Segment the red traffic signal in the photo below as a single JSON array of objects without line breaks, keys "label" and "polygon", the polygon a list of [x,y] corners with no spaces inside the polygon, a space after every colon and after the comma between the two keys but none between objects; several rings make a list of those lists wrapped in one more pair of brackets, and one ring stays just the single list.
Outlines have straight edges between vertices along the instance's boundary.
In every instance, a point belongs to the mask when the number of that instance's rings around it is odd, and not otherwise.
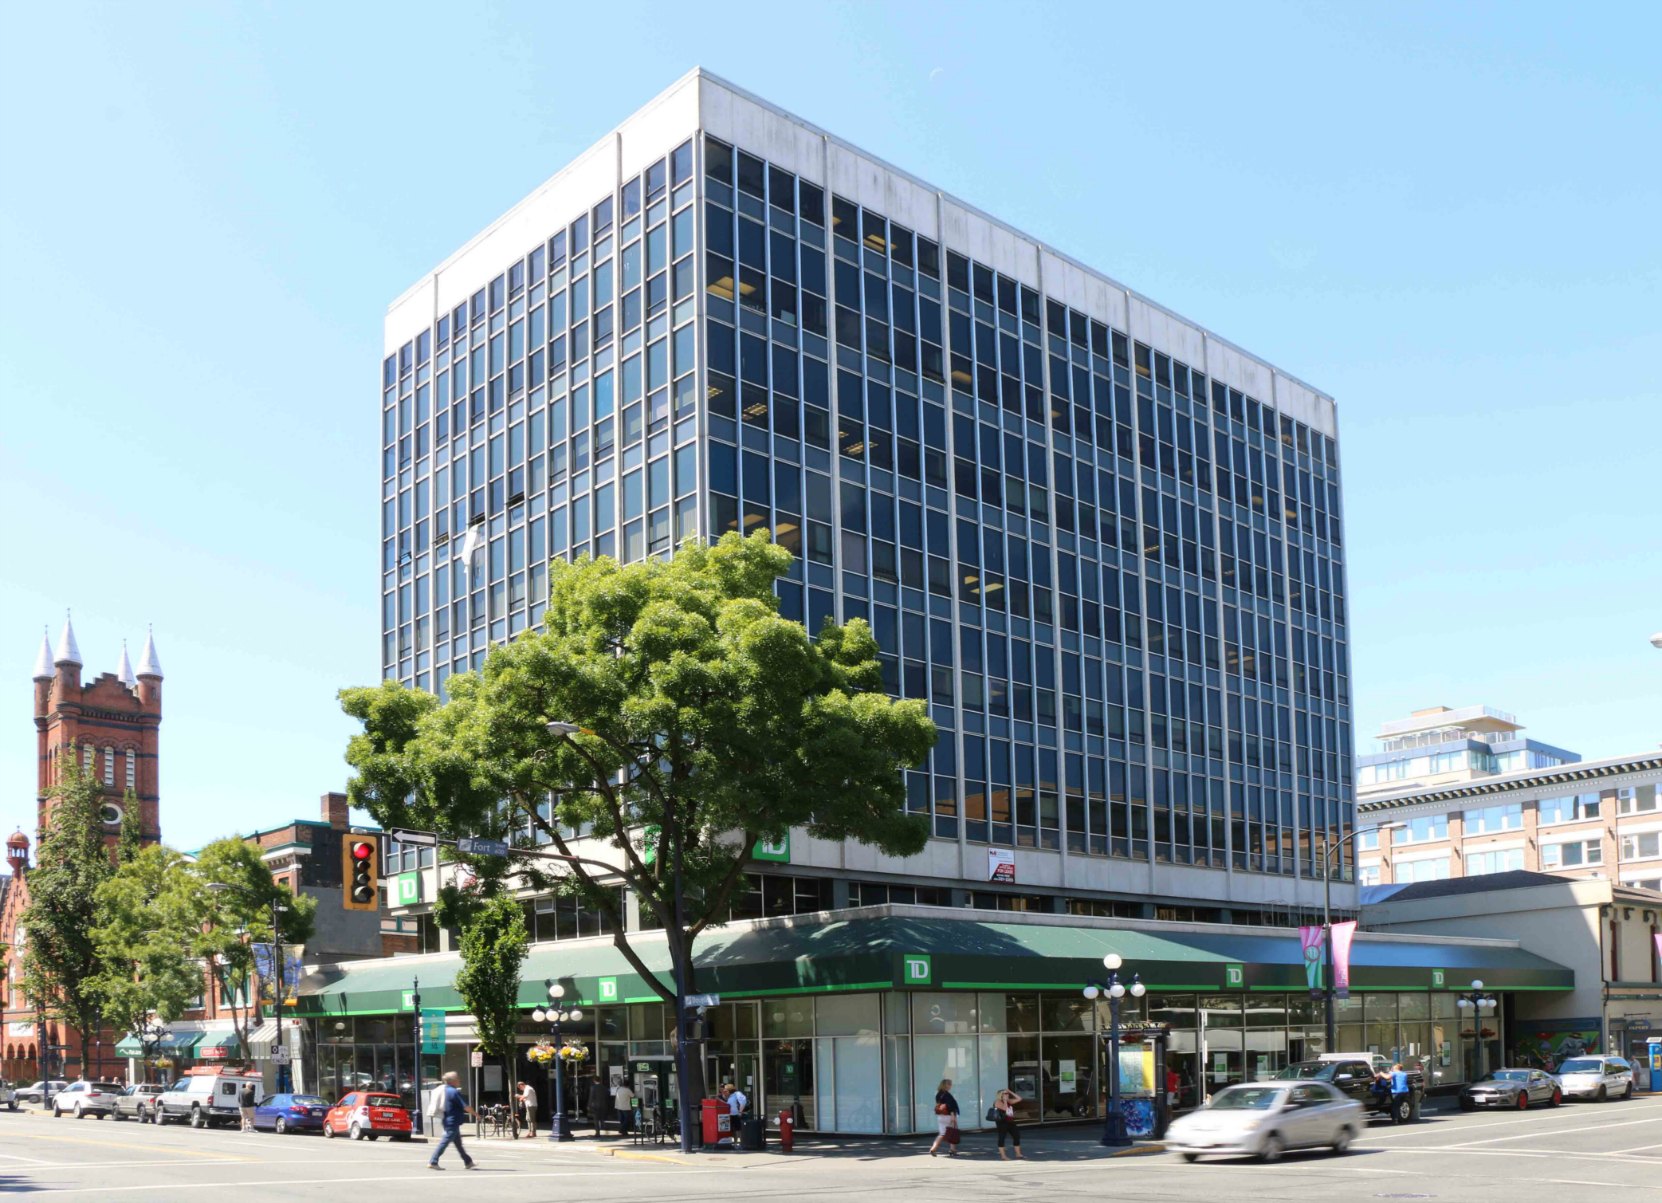
[{"label": "red traffic signal", "polygon": [[362,835],[351,837],[343,842],[342,851],[343,888],[342,905],[344,909],[359,911],[375,911],[379,909],[380,844],[378,836]]}]

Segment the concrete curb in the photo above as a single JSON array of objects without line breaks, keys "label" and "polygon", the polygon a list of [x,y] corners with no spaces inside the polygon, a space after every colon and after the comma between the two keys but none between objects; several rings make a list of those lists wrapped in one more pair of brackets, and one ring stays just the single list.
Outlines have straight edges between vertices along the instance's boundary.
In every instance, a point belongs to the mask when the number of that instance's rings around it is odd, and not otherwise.
[{"label": "concrete curb", "polygon": [[1106,1155],[1110,1157],[1126,1157],[1159,1154],[1167,1151],[1167,1147],[1164,1143],[1150,1142],[1116,1150]]}]

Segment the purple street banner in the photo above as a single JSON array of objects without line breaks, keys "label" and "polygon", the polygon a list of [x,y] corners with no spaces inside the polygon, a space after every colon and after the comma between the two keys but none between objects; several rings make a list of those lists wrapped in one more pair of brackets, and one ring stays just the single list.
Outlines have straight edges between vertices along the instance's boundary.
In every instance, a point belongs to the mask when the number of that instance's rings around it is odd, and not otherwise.
[{"label": "purple street banner", "polygon": [[1299,930],[1308,986],[1312,997],[1321,996],[1323,985],[1323,964],[1324,942],[1323,927],[1319,925],[1301,926]]},{"label": "purple street banner", "polygon": [[1342,999],[1349,997],[1350,971],[1350,963],[1352,940],[1357,925],[1354,920],[1331,924],[1331,930],[1335,996]]}]

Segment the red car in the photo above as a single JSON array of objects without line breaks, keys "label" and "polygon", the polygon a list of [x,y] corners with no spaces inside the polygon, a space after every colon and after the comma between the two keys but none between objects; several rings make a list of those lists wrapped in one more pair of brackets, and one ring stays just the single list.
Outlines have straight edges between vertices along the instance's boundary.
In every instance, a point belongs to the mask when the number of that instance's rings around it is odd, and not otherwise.
[{"label": "red car", "polygon": [[384,1133],[394,1140],[409,1141],[412,1133],[411,1117],[397,1095],[358,1091],[344,1096],[324,1117],[322,1128],[324,1136],[330,1138],[344,1134],[355,1140],[375,1139]]}]

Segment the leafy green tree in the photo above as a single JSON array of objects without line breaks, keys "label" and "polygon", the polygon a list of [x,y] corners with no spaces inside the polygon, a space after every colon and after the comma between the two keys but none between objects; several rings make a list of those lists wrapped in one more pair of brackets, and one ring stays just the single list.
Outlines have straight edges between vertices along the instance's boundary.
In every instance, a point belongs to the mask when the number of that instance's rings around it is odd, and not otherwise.
[{"label": "leafy green tree", "polygon": [[274,880],[258,849],[235,835],[207,844],[189,870],[194,909],[186,921],[194,929],[188,947],[192,955],[206,964],[210,978],[227,994],[247,1000],[230,1012],[242,1059],[250,1055],[249,1032],[259,1013],[254,989],[255,943],[270,943],[275,929],[285,944],[301,943],[310,936],[315,924],[316,898],[294,894]]},{"label": "leafy green tree", "polygon": [[124,793],[122,807],[122,821],[120,827],[116,860],[118,866],[127,864],[133,861],[142,847],[143,827],[141,808],[133,791],[129,788]]},{"label": "leafy green tree", "polygon": [[200,933],[200,909],[196,895],[199,884],[186,860],[178,853],[162,845],[150,845],[120,865],[97,890],[98,923],[92,934],[99,967],[89,986],[106,1021],[120,1033],[138,1033],[143,1041],[142,1057],[146,1063],[152,1058],[154,1025],[177,1019],[203,988],[203,965],[193,954],[192,944]]},{"label": "leafy green tree", "polygon": [[[674,999],[673,983],[647,967],[632,946],[615,881],[622,881],[668,938],[670,954],[691,984],[693,943],[705,928],[723,922],[758,839],[781,840],[792,827],[829,840],[855,839],[898,857],[917,853],[928,838],[923,819],[904,813],[904,770],[923,761],[936,736],[922,701],[893,701],[883,693],[876,641],[864,621],[825,626],[817,638],[778,614],[773,583],[789,569],[791,556],[759,534],[746,539],[731,533],[712,546],[686,545],[672,559],[620,566],[608,558],[554,564],[543,628],[491,650],[481,671],[448,678],[449,702],[391,683],[341,692],[343,709],[364,724],[348,748],[351,800],[386,825],[461,835],[512,836],[605,864],[574,862],[557,879],[517,860],[512,869],[533,890],[557,884],[608,915],[615,945],[645,982],[666,1001]],[[482,881],[500,880],[510,866],[485,860],[472,866]],[[549,720],[575,725],[576,734],[551,734]]]},{"label": "leafy green tree", "polygon": [[58,759],[60,781],[45,794],[51,804],[38,851],[37,865],[28,875],[29,904],[19,921],[27,934],[22,964],[22,991],[35,1004],[41,1017],[65,1023],[81,1036],[81,1075],[91,1072],[87,1053],[100,1024],[99,997],[91,987],[101,967],[92,934],[98,922],[97,890],[112,873],[111,857],[104,840],[101,810],[104,795],[93,773],[83,770],[79,749],[73,743]]},{"label": "leafy green tree", "polygon": [[462,967],[453,985],[475,1019],[481,1053],[503,1057],[507,1065],[509,1093],[514,1093],[515,1051],[519,1012],[520,972],[529,950],[529,938],[520,904],[508,893],[496,893],[478,901],[461,932],[460,948]]}]

